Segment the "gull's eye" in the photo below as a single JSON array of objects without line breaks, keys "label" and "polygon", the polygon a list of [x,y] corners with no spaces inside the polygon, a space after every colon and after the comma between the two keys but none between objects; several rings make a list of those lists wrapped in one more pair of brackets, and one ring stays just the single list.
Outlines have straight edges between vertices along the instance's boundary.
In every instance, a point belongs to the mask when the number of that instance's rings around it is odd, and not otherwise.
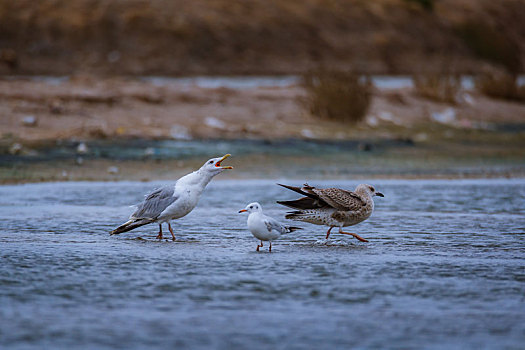
[{"label": "gull's eye", "polygon": [[370,190],[373,192],[375,192],[375,189],[372,187],[370,187]]},{"label": "gull's eye", "polygon": [[212,164],[213,164],[213,160],[211,160],[207,163]]},{"label": "gull's eye", "polygon": [[253,209],[253,206],[248,207],[251,209]]}]

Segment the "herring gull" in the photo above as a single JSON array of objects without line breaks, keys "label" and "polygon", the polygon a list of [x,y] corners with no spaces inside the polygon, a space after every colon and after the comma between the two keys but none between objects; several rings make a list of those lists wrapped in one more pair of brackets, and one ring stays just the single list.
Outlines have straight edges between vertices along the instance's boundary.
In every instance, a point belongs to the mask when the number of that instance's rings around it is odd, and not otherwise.
[{"label": "herring gull", "polygon": [[162,224],[167,222],[170,233],[175,241],[175,237],[169,221],[183,217],[192,211],[197,204],[199,199],[207,184],[218,174],[227,169],[232,169],[232,166],[222,166],[221,162],[231,155],[227,154],[222,157],[209,159],[201,168],[180,178],[173,186],[166,186],[156,189],[147,195],[143,201],[137,205],[135,212],[130,216],[129,220],[109,233],[112,235],[129,231],[141,226],[152,223],[159,223],[159,228],[158,239],[162,239]]},{"label": "herring gull", "polygon": [[374,202],[372,198],[374,196],[385,197],[382,193],[376,191],[374,187],[366,184],[359,184],[354,191],[349,191],[337,188],[329,188],[323,189],[312,187],[305,183],[302,188],[279,184],[281,186],[306,196],[299,199],[290,201],[278,201],[278,203],[297,210],[288,213],[285,217],[292,220],[308,222],[313,224],[329,226],[326,236],[328,240],[331,230],[335,227],[339,227],[339,233],[351,235],[363,242],[369,242],[355,233],[342,232],[343,227],[355,225],[369,218],[374,209]]}]

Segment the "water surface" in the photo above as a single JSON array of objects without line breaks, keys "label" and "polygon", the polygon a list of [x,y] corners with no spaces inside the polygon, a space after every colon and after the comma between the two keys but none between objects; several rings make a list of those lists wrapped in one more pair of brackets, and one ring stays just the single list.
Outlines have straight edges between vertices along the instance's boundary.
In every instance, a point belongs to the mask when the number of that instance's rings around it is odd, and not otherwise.
[{"label": "water surface", "polygon": [[[301,77],[296,75],[282,75],[280,76],[198,76],[182,77],[160,76],[144,76],[138,77],[139,80],[151,83],[157,86],[175,86],[185,88],[195,87],[211,89],[223,88],[236,89],[272,88],[277,87],[286,87],[301,84]],[[414,85],[412,77],[407,75],[372,75],[371,79],[375,87],[384,90],[408,88],[412,88]],[[44,82],[51,85],[59,85],[67,81],[71,78],[67,76],[18,76],[17,75],[0,77],[1,79],[12,80],[29,80],[39,82]],[[475,88],[474,77],[469,75],[463,75],[461,78],[461,85],[463,89],[471,90]],[[518,76],[518,85],[522,86],[525,85],[525,75]]]},{"label": "water surface", "polygon": [[[286,209],[275,204],[275,200],[295,198],[294,194],[274,184],[279,181],[299,185],[300,181],[283,180],[269,181],[232,181],[224,179],[212,182],[194,212],[173,224],[179,241],[156,241],[157,228],[154,224],[111,238],[107,232],[125,220],[132,210],[128,207],[159,183],[55,183],[0,186],[0,348],[19,349],[125,348],[130,349],[157,348],[197,349],[266,348],[288,349],[311,348],[477,348],[519,349],[525,344],[525,180],[373,180],[373,185],[386,195],[376,199],[376,210],[369,220],[351,229],[371,241],[364,244],[350,237],[333,234],[329,241],[324,240],[325,227],[299,223],[304,229],[275,242],[272,251],[254,252],[257,242],[246,229],[246,217],[236,212],[251,201],[258,200],[267,213],[282,220]],[[311,182],[320,186],[334,185],[353,189],[356,181]]]}]

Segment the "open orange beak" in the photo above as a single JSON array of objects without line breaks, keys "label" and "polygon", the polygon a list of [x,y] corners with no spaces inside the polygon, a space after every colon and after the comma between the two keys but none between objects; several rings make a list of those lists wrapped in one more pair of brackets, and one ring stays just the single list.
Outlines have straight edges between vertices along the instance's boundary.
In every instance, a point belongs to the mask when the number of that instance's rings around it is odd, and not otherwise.
[{"label": "open orange beak", "polygon": [[243,209],[238,212],[240,213],[247,212],[247,210],[245,209]]},{"label": "open orange beak", "polygon": [[215,167],[219,167],[223,169],[233,169],[233,167],[229,166],[221,166],[221,162],[225,160],[226,158],[231,156],[231,154],[227,154],[223,156],[215,165]]}]

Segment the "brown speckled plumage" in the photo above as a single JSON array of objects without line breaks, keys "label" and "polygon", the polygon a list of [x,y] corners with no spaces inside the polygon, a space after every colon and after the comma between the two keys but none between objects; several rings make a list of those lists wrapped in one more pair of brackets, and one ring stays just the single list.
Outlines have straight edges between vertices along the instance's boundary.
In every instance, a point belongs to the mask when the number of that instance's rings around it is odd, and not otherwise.
[{"label": "brown speckled plumage", "polygon": [[357,210],[367,204],[356,193],[337,188],[317,189],[314,188],[312,191],[316,194],[324,201],[331,206],[336,209],[348,211],[349,210]]},{"label": "brown speckled plumage", "polygon": [[[332,227],[339,227],[339,233],[342,233],[342,227],[354,225],[369,218],[374,209],[374,202],[372,198],[375,195],[384,196],[375,190],[372,186],[364,184],[358,185],[354,191],[349,191],[337,188],[332,188],[320,189],[305,184],[301,188],[292,186],[280,185],[284,187],[307,196],[297,200],[289,201],[278,201],[278,203],[297,210],[288,213],[285,218],[289,219],[307,222],[319,225],[325,225],[331,227],[327,234],[327,239]],[[367,241],[355,234],[351,234],[360,240]]]}]

